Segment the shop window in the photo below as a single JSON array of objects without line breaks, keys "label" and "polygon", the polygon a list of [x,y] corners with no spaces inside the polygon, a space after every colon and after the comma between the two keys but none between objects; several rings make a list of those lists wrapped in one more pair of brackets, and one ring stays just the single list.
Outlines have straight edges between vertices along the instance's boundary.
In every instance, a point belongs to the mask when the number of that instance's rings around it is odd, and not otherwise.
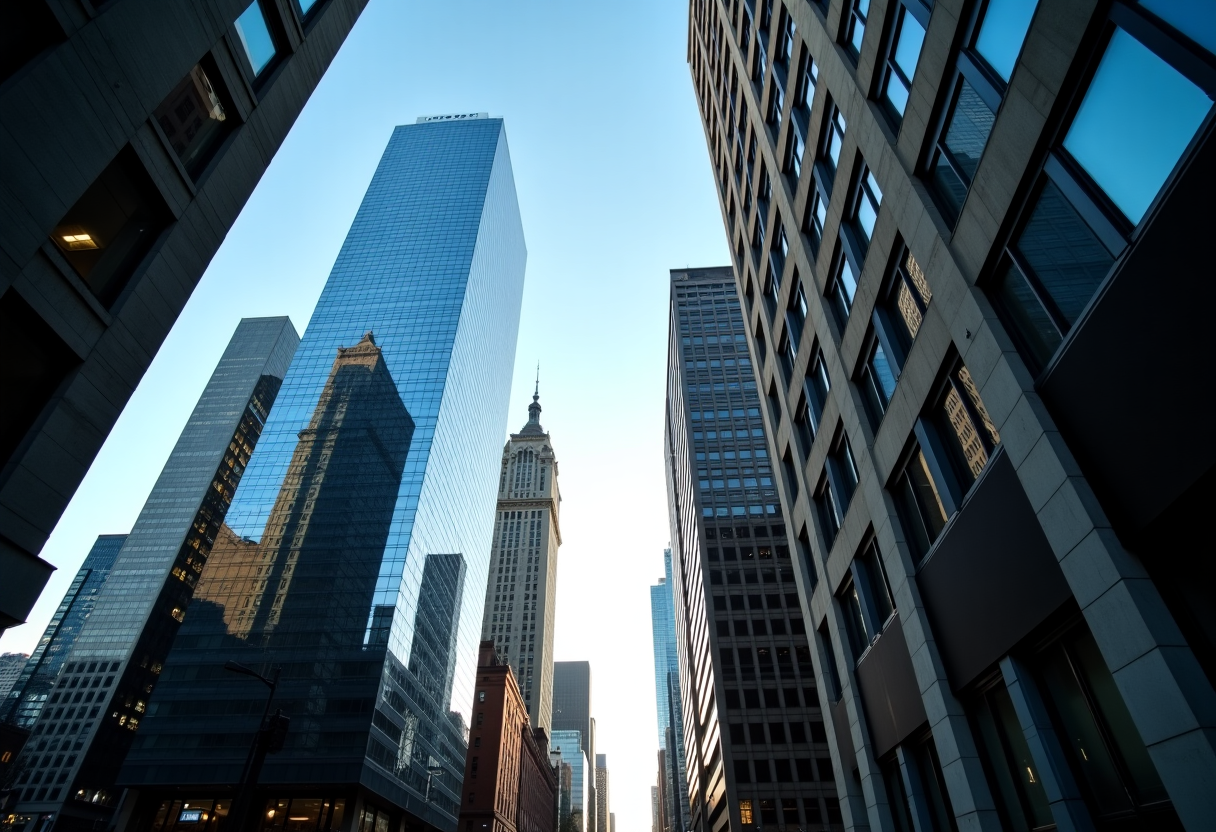
[{"label": "shop window", "polygon": [[105,306],[112,306],[156,239],[172,219],[167,205],[133,150],[128,146],[121,151],[51,231],[51,239],[77,274]]}]

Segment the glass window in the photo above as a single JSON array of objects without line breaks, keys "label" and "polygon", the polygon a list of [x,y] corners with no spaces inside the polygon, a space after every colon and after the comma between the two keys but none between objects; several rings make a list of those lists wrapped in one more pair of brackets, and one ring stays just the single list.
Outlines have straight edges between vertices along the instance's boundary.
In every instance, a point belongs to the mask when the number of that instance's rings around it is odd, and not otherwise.
[{"label": "glass window", "polygon": [[823,537],[826,549],[830,550],[839,531],[843,518],[843,511],[833,492],[829,479],[825,476],[821,482],[819,490],[815,496],[815,502],[820,524],[820,531]]},{"label": "glass window", "polygon": [[869,0],[853,0],[850,9],[850,15],[847,26],[846,41],[851,50],[854,60],[858,57],[863,42],[870,4]]},{"label": "glass window", "polygon": [[949,374],[947,384],[936,407],[936,421],[938,430],[952,457],[954,472],[964,491],[979,475],[1001,439],[980,397],[978,389],[967,368],[960,362],[954,371]]},{"label": "glass window", "polygon": [[799,87],[797,105],[808,112],[812,104],[818,80],[818,67],[808,51],[803,50],[801,78]]},{"label": "glass window", "polygon": [[1140,5],[1212,53],[1216,53],[1216,5],[1209,2],[1195,2],[1195,0],[1141,0]]},{"label": "glass window", "polygon": [[882,193],[870,169],[867,166],[859,184],[859,189],[856,197],[855,218],[857,226],[867,243],[871,240],[873,233],[882,199]]},{"label": "glass window", "polygon": [[901,5],[897,12],[896,33],[887,68],[887,77],[883,86],[883,96],[886,103],[895,114],[901,118],[905,112],[910,90],[926,33],[923,25],[907,8]]},{"label": "glass window", "polygon": [[847,323],[857,286],[856,273],[850,259],[842,250],[839,255],[836,271],[831,284],[828,288],[828,294],[842,330]]},{"label": "glass window", "polygon": [[301,16],[306,16],[317,4],[318,0],[297,0],[299,5]]},{"label": "glass window", "polygon": [[918,561],[926,555],[947,521],[947,513],[922,451],[917,447],[895,483],[894,496],[907,533],[909,546]]},{"label": "glass window", "polygon": [[995,114],[972,84],[964,77],[960,77],[957,97],[930,166],[930,175],[939,204],[950,223],[956,222],[995,121]]},{"label": "glass window", "polygon": [[822,152],[826,160],[828,168],[833,175],[839,164],[846,124],[843,116],[838,107],[833,107],[832,114],[825,127],[825,131]]},{"label": "glass window", "polygon": [[897,377],[879,339],[875,337],[871,346],[868,359],[863,366],[859,379],[868,413],[873,427],[876,431],[881,422],[895,389]]},{"label": "glass window", "polygon": [[804,143],[799,129],[792,124],[788,141],[785,171],[796,183],[800,176],[802,159],[804,151]]},{"label": "glass window", "polygon": [[895,314],[890,317],[895,320],[900,343],[906,353],[917,335],[932,294],[923,271],[909,250],[897,268],[887,305]]},{"label": "glass window", "polygon": [[827,210],[828,200],[817,186],[818,182],[816,176],[816,187],[811,188],[810,199],[804,225],[804,230],[810,240],[812,252],[817,252],[823,236]]},{"label": "glass window", "polygon": [[772,125],[775,133],[780,130],[781,119],[784,106],[784,91],[774,75],[774,82],[770,96],[769,108],[766,121]]},{"label": "glass window", "polygon": [[811,422],[813,427],[816,431],[830,391],[830,381],[821,350],[817,350],[808,370],[804,385],[804,391],[810,405]]},{"label": "glass window", "polygon": [[777,59],[787,66],[792,56],[796,26],[791,16],[786,12],[783,16],[783,24],[778,47]]},{"label": "glass window", "polygon": [[975,49],[1001,78],[1008,83],[1037,6],[1037,0],[989,0],[975,44]]},{"label": "glass window", "polygon": [[[1116,29],[1065,139],[1063,145],[1133,224],[1138,223],[1177,163],[1213,103],[1202,90],[1125,31]],[[1137,113],[1137,118],[1127,118],[1129,112]]]},{"label": "glass window", "polygon": [[1006,829],[1029,830],[1050,827],[1054,822],[1036,763],[1033,759],[1008,691],[1001,681],[982,694],[971,712],[982,761]]},{"label": "glass window", "polygon": [[193,176],[197,176],[230,128],[223,99],[202,65],[195,65],[154,112],[154,117],[185,168]]},{"label": "glass window", "polygon": [[259,75],[270,63],[276,53],[275,45],[259,0],[254,0],[237,19],[236,26],[239,37],[254,75]]}]

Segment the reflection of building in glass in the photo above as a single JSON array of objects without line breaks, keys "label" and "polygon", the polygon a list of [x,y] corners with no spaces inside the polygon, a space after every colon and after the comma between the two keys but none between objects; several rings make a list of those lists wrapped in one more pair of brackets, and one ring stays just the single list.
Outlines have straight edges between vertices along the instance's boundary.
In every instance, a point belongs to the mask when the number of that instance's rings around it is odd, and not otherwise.
[{"label": "reflection of building in glass", "polygon": [[687,783],[685,773],[683,718],[679,684],[676,630],[671,588],[672,574],[672,549],[664,549],[665,573],[657,585],[651,586],[652,631],[655,667],[656,700],[660,747],[665,750],[665,767],[658,775],[665,780],[665,792],[667,803],[664,807],[664,816],[673,830],[682,830],[687,813]]},{"label": "reflection of building in glass", "polygon": [[26,729],[32,727],[48,697],[74,643],[93,607],[127,535],[99,535],[88,554],[20,675],[0,706],[0,721],[9,722]]},{"label": "reflection of building in glass", "polygon": [[111,817],[119,792],[114,789],[114,777],[148,712],[148,702],[161,681],[162,667],[182,623],[222,524],[300,339],[288,318],[242,319],[215,369],[114,563],[93,607],[79,631],[52,693],[32,729],[37,741],[26,744],[16,780],[20,815],[56,814],[56,829],[101,826]]},{"label": "reflection of building in glass", "polygon": [[[553,737],[560,731],[578,731],[580,739],[579,747],[589,762],[595,758],[595,720],[591,715],[591,671],[589,662],[581,661],[554,662],[553,706],[552,715]],[[585,790],[587,797],[585,812],[587,825],[586,832],[594,832],[596,807],[594,773],[588,764],[585,774]]]},{"label": "reflection of building in glass", "polygon": [[570,784],[568,790],[563,783],[562,798],[562,813],[559,818],[559,831],[564,832],[592,832],[586,825],[590,808],[589,804],[593,797],[589,784],[589,762],[583,747],[581,733],[577,730],[553,730],[551,737],[551,747],[559,752],[563,763],[569,766],[570,776]]},{"label": "reflection of building in glass", "polygon": [[459,808],[481,620],[462,594],[484,592],[526,255],[502,120],[472,117],[396,128],[324,288],[259,445],[227,517],[226,538],[184,625],[120,780],[140,793],[134,832],[184,790],[212,800],[230,799],[265,700],[261,685],[223,672],[224,662],[235,659],[266,673],[283,667],[275,701],[292,719],[284,750],[267,758],[257,799],[266,803],[345,794],[348,824],[368,821],[454,829]]}]

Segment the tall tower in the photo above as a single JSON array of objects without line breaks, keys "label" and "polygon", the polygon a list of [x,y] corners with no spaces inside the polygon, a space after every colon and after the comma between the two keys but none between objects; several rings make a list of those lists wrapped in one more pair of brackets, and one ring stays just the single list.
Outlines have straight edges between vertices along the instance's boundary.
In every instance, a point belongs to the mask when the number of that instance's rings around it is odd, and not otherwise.
[{"label": "tall tower", "polygon": [[541,426],[538,381],[525,426],[510,437],[503,450],[496,509],[494,538],[482,622],[482,640],[494,640],[497,649],[516,672],[532,724],[551,734],[553,685],[553,641],[558,550],[561,544],[559,517],[561,499],[558,482],[558,465],[549,434]]},{"label": "tall tower", "polygon": [[105,823],[112,815],[119,792],[114,778],[147,715],[151,696],[158,689],[164,664],[215,544],[235,491],[244,475],[300,339],[288,318],[243,319],[235,331],[121,549],[63,665],[55,690],[42,708],[18,768],[25,769],[17,776],[18,812],[52,817],[56,829],[88,828]]},{"label": "tall tower", "polygon": [[672,830],[682,830],[688,814],[688,789],[686,777],[682,702],[679,680],[679,662],[672,591],[672,551],[668,547],[664,552],[665,574],[656,585],[651,586],[652,633],[655,668],[656,706],[659,745],[665,752],[666,767],[659,775],[667,780],[666,789],[668,804],[665,808],[665,815],[669,820]]},{"label": "tall tower", "polygon": [[[462,596],[483,594],[494,530],[493,511],[522,297],[526,252],[503,121],[475,113],[422,118],[393,132],[315,309],[266,430],[228,515],[222,568],[207,570],[198,589],[207,602],[192,610],[166,664],[166,678],[119,780],[141,794],[135,815],[149,820],[184,793],[207,795],[216,814],[230,801],[266,698],[257,683],[222,671],[233,658],[268,674],[278,665],[284,669],[274,699],[292,719],[285,749],[267,759],[254,800],[292,817],[308,816],[316,832],[366,824],[455,829],[459,811],[480,637],[477,607]],[[216,710],[215,702],[243,702]]]}]

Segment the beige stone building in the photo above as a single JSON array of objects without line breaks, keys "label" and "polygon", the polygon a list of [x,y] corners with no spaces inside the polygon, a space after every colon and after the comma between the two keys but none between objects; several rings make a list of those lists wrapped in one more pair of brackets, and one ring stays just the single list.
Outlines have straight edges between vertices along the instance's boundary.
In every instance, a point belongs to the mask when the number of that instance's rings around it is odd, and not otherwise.
[{"label": "beige stone building", "polygon": [[482,640],[494,640],[497,650],[515,671],[532,725],[550,733],[553,683],[553,642],[558,549],[561,543],[559,516],[561,498],[557,480],[558,468],[550,437],[539,423],[540,411],[538,388],[529,407],[529,420],[519,433],[512,434],[503,451],[490,570],[484,606]]}]

